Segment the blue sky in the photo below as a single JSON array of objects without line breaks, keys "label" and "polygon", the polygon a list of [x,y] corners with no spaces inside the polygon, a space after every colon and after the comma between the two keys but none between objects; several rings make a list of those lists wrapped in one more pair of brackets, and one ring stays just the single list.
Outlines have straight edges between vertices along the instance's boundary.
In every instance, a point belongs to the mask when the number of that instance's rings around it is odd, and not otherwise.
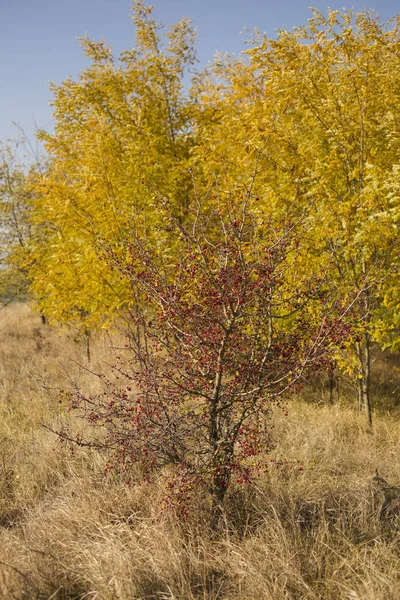
[{"label": "blue sky", "polygon": [[[86,62],[76,37],[87,35],[91,38],[98,39],[102,37],[112,45],[115,54],[132,47],[133,41],[133,27],[130,20],[130,0],[0,0],[0,140],[15,135],[15,129],[10,125],[14,120],[31,136],[35,126],[49,130],[52,128],[49,85],[49,81],[60,82],[70,76],[77,78]],[[348,7],[358,10],[364,6],[375,9],[384,20],[400,12],[400,3],[394,0],[368,0],[346,4],[345,1],[294,0],[152,0],[156,17],[167,25],[176,22],[181,16],[190,16],[197,28],[199,37],[198,52],[201,67],[211,60],[216,50],[239,53],[243,48],[243,36],[239,32],[246,27],[251,29],[257,27],[272,37],[276,35],[276,30],[283,27],[288,28],[305,23],[310,14],[308,6],[312,5],[326,13],[327,5],[334,9]]]}]

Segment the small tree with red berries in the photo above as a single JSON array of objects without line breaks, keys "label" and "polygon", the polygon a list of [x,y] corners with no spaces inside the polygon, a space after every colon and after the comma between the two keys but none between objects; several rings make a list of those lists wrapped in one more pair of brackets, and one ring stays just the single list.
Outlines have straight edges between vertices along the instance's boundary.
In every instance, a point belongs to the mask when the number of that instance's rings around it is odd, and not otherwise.
[{"label": "small tree with red berries", "polygon": [[75,406],[81,406],[92,423],[106,427],[108,445],[113,452],[112,467],[128,471],[131,464],[138,464],[137,477],[148,482],[163,470],[167,480],[167,502],[186,510],[190,496],[200,486],[209,490],[217,516],[231,482],[249,482],[267,464],[266,455],[271,444],[267,418],[273,405],[282,404],[299,389],[310,373],[329,364],[331,347],[350,334],[351,307],[344,308],[322,279],[307,279],[301,274],[299,236],[302,225],[289,226],[281,230],[260,228],[244,200],[240,210],[197,212],[187,227],[173,217],[173,210],[165,203],[169,219],[168,229],[176,231],[179,250],[174,249],[175,259],[167,258],[136,239],[129,245],[129,259],[123,263],[115,256],[110,260],[140,293],[142,302],[131,318],[136,327],[125,349],[129,358],[114,366],[118,379],[117,383],[108,382],[104,393],[94,398],[76,394]]}]

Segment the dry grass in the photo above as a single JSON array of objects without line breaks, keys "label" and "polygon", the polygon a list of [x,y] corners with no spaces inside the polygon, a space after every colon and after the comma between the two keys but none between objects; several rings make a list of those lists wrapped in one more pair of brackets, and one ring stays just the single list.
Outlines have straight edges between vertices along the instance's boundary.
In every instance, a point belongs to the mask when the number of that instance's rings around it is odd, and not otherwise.
[{"label": "dry grass", "polygon": [[[21,304],[0,312],[0,599],[37,600],[85,598],[111,600],[155,599],[195,600],[304,600],[398,600],[400,596],[400,542],[395,518],[379,520],[380,495],[375,493],[370,481],[376,467],[391,484],[399,480],[400,428],[395,416],[377,416],[372,434],[352,409],[293,403],[288,417],[276,412],[274,436],[280,443],[275,453],[305,467],[302,472],[288,467],[273,469],[254,488],[232,488],[226,506],[226,528],[218,538],[208,529],[208,499],[199,497],[188,521],[179,525],[171,513],[160,515],[160,490],[156,487],[128,488],[116,478],[106,480],[101,476],[104,458],[98,452],[80,449],[71,455],[41,423],[48,423],[56,428],[68,416],[57,401],[57,388],[66,384],[63,375],[74,373],[83,384],[90,385],[89,376],[76,364],[85,359],[83,345],[40,324],[40,319]],[[96,362],[108,351],[102,338],[92,348]]]}]

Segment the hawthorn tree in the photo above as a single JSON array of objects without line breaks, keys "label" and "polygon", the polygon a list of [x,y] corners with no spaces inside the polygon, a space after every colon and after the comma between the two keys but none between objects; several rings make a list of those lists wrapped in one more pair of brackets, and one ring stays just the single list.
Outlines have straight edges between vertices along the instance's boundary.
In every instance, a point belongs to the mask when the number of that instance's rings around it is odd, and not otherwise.
[{"label": "hawthorn tree", "polygon": [[[215,527],[228,488],[232,481],[247,483],[265,468],[267,453],[272,443],[267,418],[273,405],[280,406],[299,389],[311,372],[328,364],[331,348],[349,335],[354,302],[345,308],[323,279],[303,276],[298,264],[301,224],[281,230],[261,228],[249,207],[250,194],[227,211],[203,210],[200,202],[190,225],[184,227],[169,202],[164,203],[167,227],[174,230],[179,241],[179,250],[172,261],[165,249],[158,253],[138,237],[129,245],[129,259],[123,262],[110,250],[109,261],[141,296],[141,305],[131,316],[134,334],[129,335],[124,356],[113,366],[117,379],[104,378],[104,392],[97,396],[76,392],[72,403],[93,424],[106,430],[107,438],[104,444],[112,453],[109,466],[144,481],[149,481],[164,469],[168,503],[186,510],[191,495],[200,485],[211,493]],[[136,464],[140,470],[130,470]]]}]

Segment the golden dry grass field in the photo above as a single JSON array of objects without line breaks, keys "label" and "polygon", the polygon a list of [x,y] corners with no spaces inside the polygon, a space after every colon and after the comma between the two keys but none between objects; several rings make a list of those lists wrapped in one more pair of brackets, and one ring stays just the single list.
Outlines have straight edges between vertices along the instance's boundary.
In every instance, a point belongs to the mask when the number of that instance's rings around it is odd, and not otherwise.
[{"label": "golden dry grass field", "polygon": [[[90,376],[79,366],[85,359],[84,347],[70,335],[42,325],[39,317],[22,304],[7,307],[0,312],[0,596],[1,600],[67,600],[88,598],[103,600],[400,600],[400,554],[399,525],[394,498],[391,509],[382,514],[383,493],[371,480],[376,470],[393,486],[400,483],[400,428],[397,414],[376,414],[372,433],[350,406],[322,405],[296,400],[290,405],[288,418],[278,411],[273,417],[278,445],[274,453],[304,467],[302,471],[281,466],[271,470],[255,487],[233,487],[227,500],[224,532],[217,536],[208,528],[209,509],[207,498],[199,496],[188,520],[181,524],[171,512],[160,513],[160,489],[156,486],[129,487],[115,476],[104,479],[102,472],[106,458],[93,449],[78,448],[71,453],[44,424],[56,429],[72,416],[60,402],[58,390],[74,378],[81,385],[91,385]],[[101,336],[93,344],[93,368],[109,359],[109,341]]]}]

